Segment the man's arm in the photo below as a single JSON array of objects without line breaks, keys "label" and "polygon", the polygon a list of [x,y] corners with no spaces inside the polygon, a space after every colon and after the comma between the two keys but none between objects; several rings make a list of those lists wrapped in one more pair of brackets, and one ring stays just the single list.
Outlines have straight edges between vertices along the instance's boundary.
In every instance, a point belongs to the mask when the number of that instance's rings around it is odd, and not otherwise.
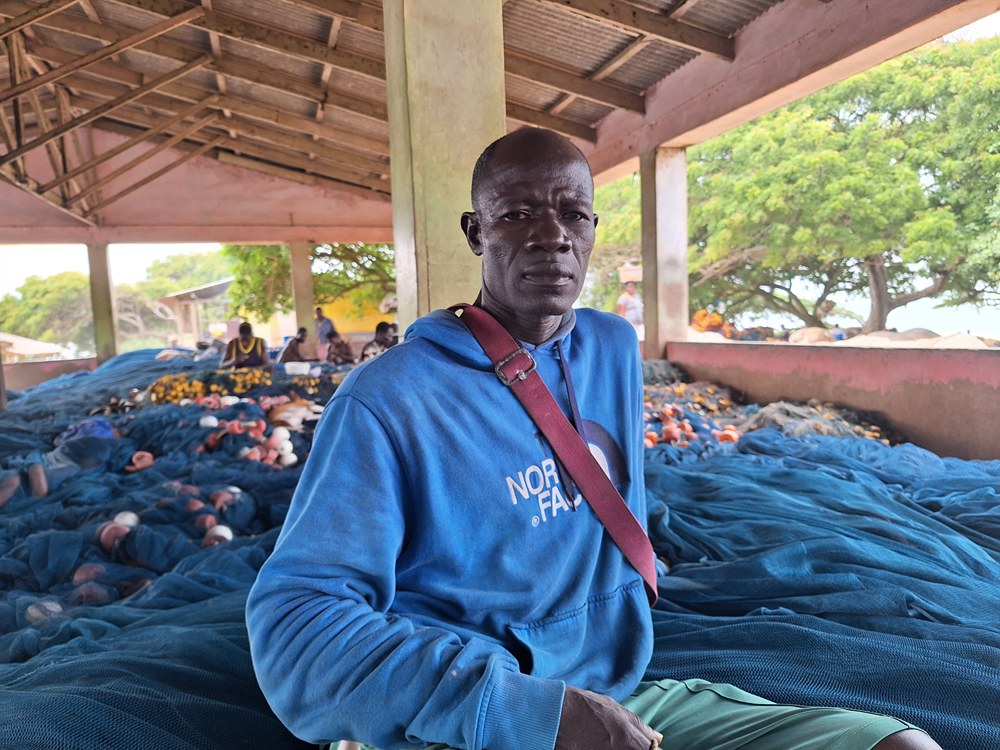
[{"label": "man's arm", "polygon": [[564,697],[564,683],[521,674],[513,656],[495,642],[475,638],[465,642],[447,629],[422,625],[390,610],[395,598],[395,567],[409,534],[417,533],[410,509],[404,455],[371,411],[350,395],[338,395],[328,406],[318,428],[312,451],[276,549],[263,567],[247,601],[247,621],[255,669],[263,691],[279,718],[298,736],[314,744],[343,739],[365,742],[385,750],[437,742],[468,750],[553,750]]}]

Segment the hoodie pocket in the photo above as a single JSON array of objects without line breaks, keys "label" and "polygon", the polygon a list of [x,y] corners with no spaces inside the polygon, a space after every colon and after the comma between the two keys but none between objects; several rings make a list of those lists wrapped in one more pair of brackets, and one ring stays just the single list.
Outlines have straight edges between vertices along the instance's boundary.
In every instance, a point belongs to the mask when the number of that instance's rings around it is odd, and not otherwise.
[{"label": "hoodie pocket", "polygon": [[591,598],[584,606],[570,612],[530,623],[507,626],[515,644],[512,650],[518,659],[522,672],[545,679],[571,680],[574,685],[589,685],[593,689],[618,683],[628,676],[640,676],[648,660],[652,644],[651,621],[648,603],[640,580],[607,595]]}]

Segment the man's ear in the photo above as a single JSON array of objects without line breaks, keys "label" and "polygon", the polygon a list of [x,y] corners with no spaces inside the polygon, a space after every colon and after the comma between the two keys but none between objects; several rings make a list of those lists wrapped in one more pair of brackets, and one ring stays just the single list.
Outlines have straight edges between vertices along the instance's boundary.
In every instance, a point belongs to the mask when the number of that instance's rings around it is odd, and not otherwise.
[{"label": "man's ear", "polygon": [[477,256],[482,256],[483,250],[481,244],[480,229],[475,212],[463,212],[461,219],[461,226],[471,250]]},{"label": "man's ear", "polygon": [[597,228],[599,220],[599,217],[596,213],[593,220],[595,229]]}]

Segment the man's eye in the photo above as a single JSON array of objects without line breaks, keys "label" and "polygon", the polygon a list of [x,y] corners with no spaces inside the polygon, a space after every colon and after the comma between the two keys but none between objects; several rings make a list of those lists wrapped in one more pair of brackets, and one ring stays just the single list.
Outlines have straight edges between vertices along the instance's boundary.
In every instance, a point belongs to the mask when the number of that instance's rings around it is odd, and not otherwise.
[{"label": "man's eye", "polygon": [[572,221],[583,221],[589,219],[586,215],[579,212],[568,212],[565,216]]},{"label": "man's eye", "polygon": [[514,221],[521,221],[529,218],[529,214],[525,211],[519,210],[506,214],[503,218]]}]

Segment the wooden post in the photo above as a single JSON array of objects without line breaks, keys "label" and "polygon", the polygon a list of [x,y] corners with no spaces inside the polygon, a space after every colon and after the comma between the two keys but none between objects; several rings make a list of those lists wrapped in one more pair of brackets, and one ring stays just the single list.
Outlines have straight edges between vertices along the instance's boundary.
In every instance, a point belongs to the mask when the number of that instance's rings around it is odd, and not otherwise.
[{"label": "wooden post", "polygon": [[90,270],[90,283],[95,340],[98,364],[102,363],[117,355],[117,330],[113,289],[108,256],[108,244],[87,245]]},{"label": "wooden post", "polygon": [[312,357],[316,345],[327,342],[316,342],[313,313],[314,309],[314,292],[310,256],[310,243],[305,241],[298,241],[289,243],[291,262],[291,277],[294,308],[297,328],[302,327],[306,328],[309,333],[306,344],[302,351]]},{"label": "wooden post", "polygon": [[645,307],[645,359],[666,358],[666,343],[686,341],[689,321],[688,300],[689,295],[687,261],[688,240],[687,162],[685,149],[659,147],[641,155],[643,292]]},{"label": "wooden post", "polygon": [[505,134],[505,98],[502,5],[495,0],[385,0],[384,5],[393,214],[400,327],[402,331],[417,317],[459,301],[473,302],[481,285],[481,264],[469,249],[460,227],[460,214],[471,206],[470,189],[473,166],[485,146]]}]

